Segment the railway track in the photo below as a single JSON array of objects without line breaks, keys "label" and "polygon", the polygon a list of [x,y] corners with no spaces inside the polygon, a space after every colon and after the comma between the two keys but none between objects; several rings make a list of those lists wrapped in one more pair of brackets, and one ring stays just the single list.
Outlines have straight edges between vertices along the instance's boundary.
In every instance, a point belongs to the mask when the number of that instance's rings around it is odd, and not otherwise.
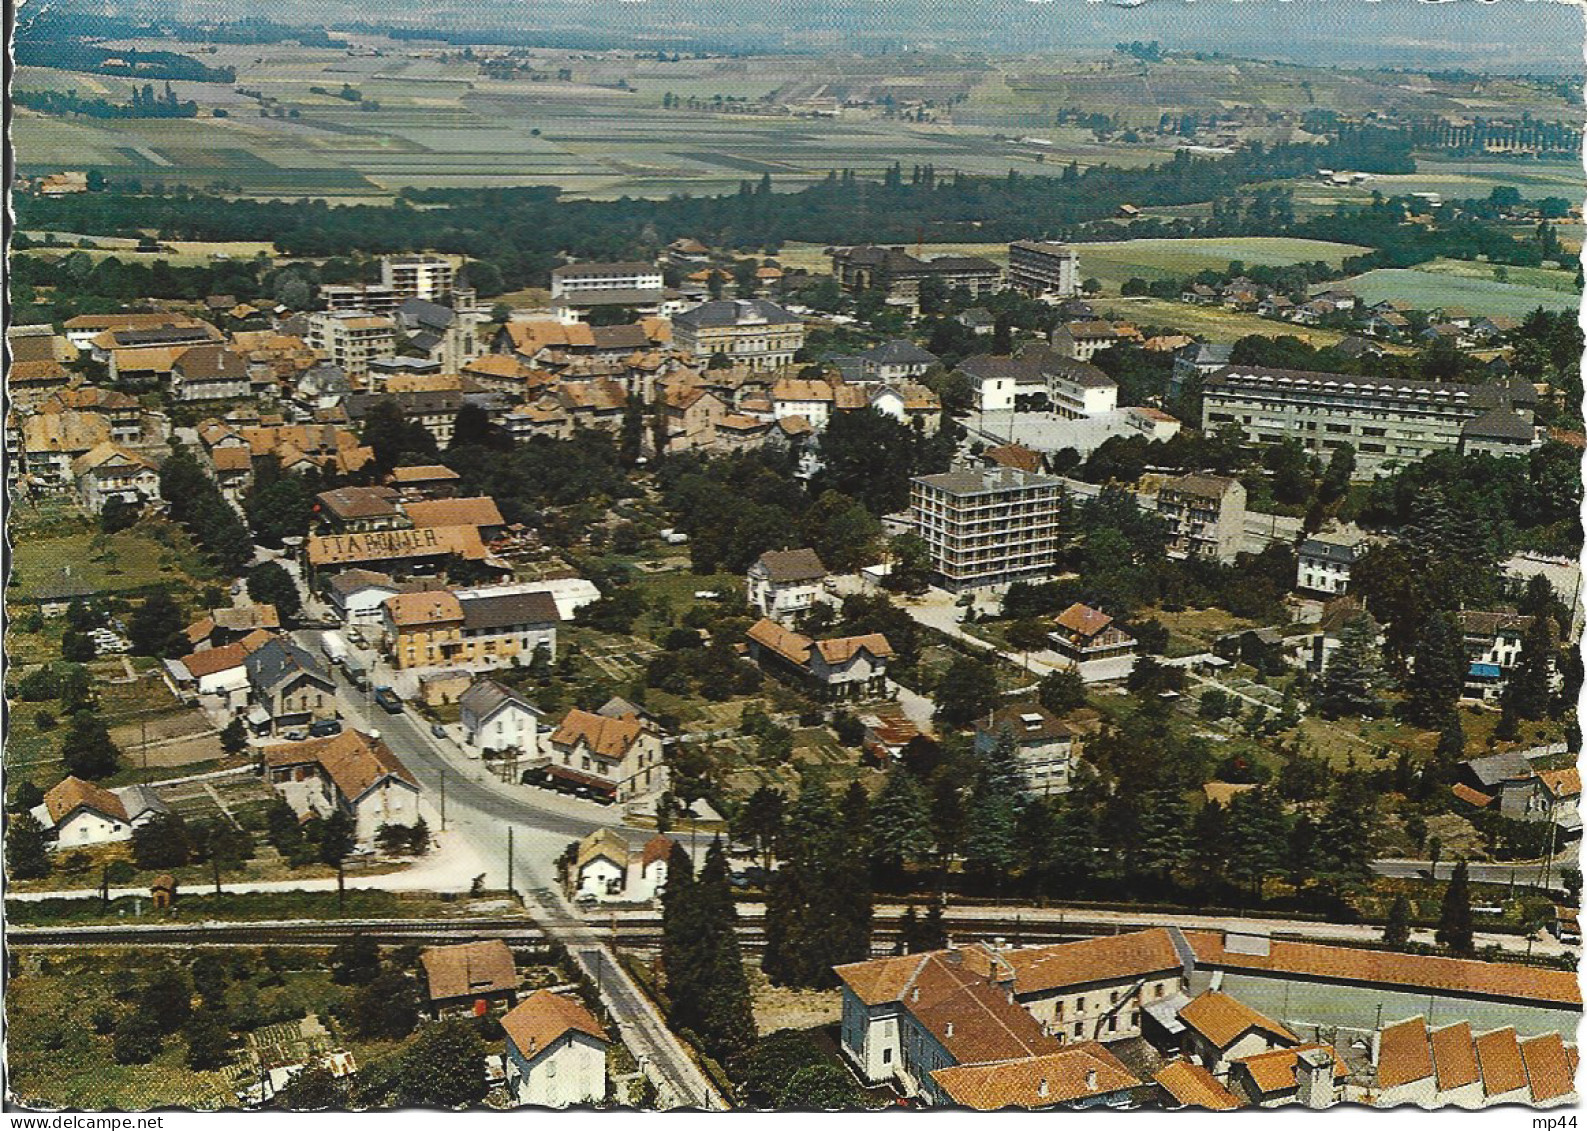
[{"label": "railway track", "polygon": [[[138,924],[10,926],[5,934],[11,945],[46,948],[88,948],[102,946],[155,946],[176,947],[240,945],[332,946],[358,933],[384,944],[436,945],[496,937],[512,945],[544,945],[551,937],[535,920],[518,916],[454,920],[301,920],[269,922],[142,923]],[[959,917],[949,913],[944,920],[945,929],[958,941],[998,937],[1010,943],[1050,943],[1115,932],[1118,924],[1066,920],[1060,923]],[[658,914],[601,920],[598,916],[582,923],[593,935],[617,947],[644,950],[660,947],[662,923]],[[879,908],[873,927],[872,953],[890,953],[898,932],[899,907]],[[742,946],[756,952],[765,944],[763,914],[741,914],[738,929]]]}]

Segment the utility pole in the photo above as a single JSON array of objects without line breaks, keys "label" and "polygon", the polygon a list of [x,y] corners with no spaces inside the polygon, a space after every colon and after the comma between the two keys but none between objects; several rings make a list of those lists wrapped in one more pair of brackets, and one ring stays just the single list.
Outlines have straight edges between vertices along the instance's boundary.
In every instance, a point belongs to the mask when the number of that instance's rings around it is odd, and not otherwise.
[{"label": "utility pole", "polygon": [[446,831],[446,770],[443,765],[440,772],[440,805],[441,831]]},{"label": "utility pole", "polygon": [[514,830],[510,824],[507,830],[507,888],[510,895],[513,891],[513,883],[514,879],[513,870],[514,863],[513,856]]}]

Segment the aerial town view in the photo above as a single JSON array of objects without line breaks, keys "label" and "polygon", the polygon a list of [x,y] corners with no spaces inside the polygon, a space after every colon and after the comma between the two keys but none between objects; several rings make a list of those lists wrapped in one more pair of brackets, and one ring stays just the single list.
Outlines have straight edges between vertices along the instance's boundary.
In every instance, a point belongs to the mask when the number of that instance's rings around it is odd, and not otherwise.
[{"label": "aerial town view", "polygon": [[1583,14],[1567,3],[1091,2],[477,0],[391,7],[338,0],[57,0],[14,12],[5,423],[4,1065],[8,1112],[506,1110],[1235,1112],[1575,1106],[1579,1047],[1582,554]]}]

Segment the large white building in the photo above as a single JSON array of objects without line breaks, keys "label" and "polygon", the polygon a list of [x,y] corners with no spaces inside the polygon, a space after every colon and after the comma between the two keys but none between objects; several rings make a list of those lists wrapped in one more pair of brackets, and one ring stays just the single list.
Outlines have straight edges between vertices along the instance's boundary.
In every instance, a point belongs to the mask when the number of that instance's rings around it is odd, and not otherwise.
[{"label": "large white building", "polygon": [[664,285],[662,271],[656,264],[647,262],[625,262],[603,263],[590,262],[565,265],[551,272],[551,296],[553,300],[575,297],[601,291],[661,291]]},{"label": "large white building", "polygon": [[317,312],[309,315],[307,341],[311,347],[320,351],[350,378],[360,381],[367,376],[371,360],[394,357],[396,348],[396,326],[392,318],[363,311],[352,310]]},{"label": "large white building", "polygon": [[1057,242],[1022,240],[1010,242],[1007,278],[1009,286],[1037,297],[1048,296],[1060,298],[1070,298],[1078,294],[1080,287],[1078,255],[1073,248]]},{"label": "large white building", "polygon": [[934,574],[941,586],[953,590],[1046,576],[1055,567],[1059,536],[1059,516],[1062,488],[1060,479],[1005,467],[960,470],[914,478],[911,490],[911,520],[916,532],[928,545]]},{"label": "large white building", "polygon": [[397,299],[418,298],[438,302],[453,293],[456,277],[456,269],[452,260],[438,255],[397,255],[383,257],[381,264],[383,286],[390,289]]},{"label": "large white building", "polygon": [[1441,450],[1498,455],[1524,455],[1534,447],[1533,412],[1536,392],[1525,382],[1472,385],[1230,365],[1207,377],[1203,392],[1203,429],[1210,432],[1227,425],[1238,426],[1246,442],[1268,444],[1295,439],[1310,453],[1327,459],[1334,450],[1349,444],[1355,451],[1357,471],[1374,474],[1419,461]]}]

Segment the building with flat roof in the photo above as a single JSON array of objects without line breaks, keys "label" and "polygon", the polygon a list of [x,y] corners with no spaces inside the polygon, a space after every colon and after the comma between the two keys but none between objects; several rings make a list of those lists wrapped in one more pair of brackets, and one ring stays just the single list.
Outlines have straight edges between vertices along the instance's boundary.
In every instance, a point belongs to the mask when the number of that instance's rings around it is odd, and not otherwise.
[{"label": "building with flat roof", "polygon": [[1003,289],[1003,270],[986,258],[965,256],[940,256],[930,259],[918,258],[905,252],[902,247],[867,246],[835,249],[832,254],[833,273],[844,290],[852,293],[885,286],[890,300],[912,303],[918,300],[922,281],[936,279],[948,290],[962,289],[977,297]]},{"label": "building with flat roof", "polygon": [[318,312],[308,315],[307,344],[320,351],[350,378],[361,382],[369,372],[369,364],[373,359],[394,357],[396,348],[396,327],[393,318],[364,311],[346,310]]},{"label": "building with flat roof", "polygon": [[662,271],[655,263],[634,261],[605,263],[592,262],[570,264],[554,269],[551,274],[551,296],[553,300],[572,297],[600,291],[660,291],[664,285]]},{"label": "building with flat roof", "polygon": [[1049,296],[1070,299],[1078,294],[1080,287],[1078,253],[1067,245],[1052,241],[1019,240],[1009,243],[1008,282],[1010,287],[1037,297]]},{"label": "building with flat roof", "polygon": [[382,285],[390,289],[397,299],[415,298],[439,301],[453,292],[456,279],[456,269],[452,260],[438,255],[415,254],[386,256],[381,261]]},{"label": "building with flat roof", "polygon": [[1355,451],[1357,471],[1374,474],[1419,461],[1439,451],[1511,455],[1526,454],[1534,445],[1532,420],[1537,397],[1531,385],[1517,381],[1475,385],[1229,365],[1206,377],[1203,393],[1203,429],[1210,432],[1227,425],[1236,425],[1247,442],[1265,444],[1296,440],[1310,453],[1327,459],[1333,451],[1349,444]]},{"label": "building with flat roof", "polygon": [[956,590],[1046,576],[1054,569],[1059,538],[1059,514],[1062,488],[1060,479],[1006,467],[957,470],[913,479],[911,490],[911,519],[917,533],[927,543],[936,580],[946,589]]}]

